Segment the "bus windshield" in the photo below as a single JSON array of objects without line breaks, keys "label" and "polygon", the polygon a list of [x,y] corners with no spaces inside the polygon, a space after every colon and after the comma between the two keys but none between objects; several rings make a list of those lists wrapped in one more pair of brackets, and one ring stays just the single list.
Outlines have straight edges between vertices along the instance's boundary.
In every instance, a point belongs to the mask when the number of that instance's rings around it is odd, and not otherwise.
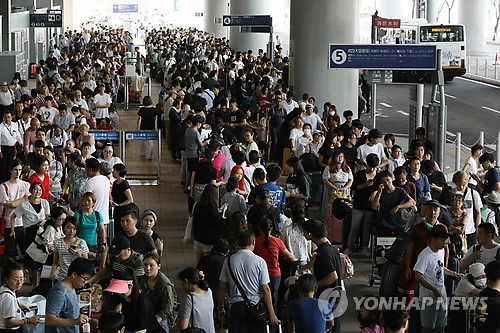
[{"label": "bus windshield", "polygon": [[463,26],[420,26],[420,43],[431,42],[464,42],[464,30]]}]

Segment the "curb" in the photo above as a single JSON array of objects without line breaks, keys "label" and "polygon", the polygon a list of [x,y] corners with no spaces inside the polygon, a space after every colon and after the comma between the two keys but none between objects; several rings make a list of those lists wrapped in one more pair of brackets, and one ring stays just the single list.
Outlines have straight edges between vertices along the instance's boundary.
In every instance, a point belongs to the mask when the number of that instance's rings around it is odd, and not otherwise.
[{"label": "curb", "polygon": [[486,83],[500,87],[500,80],[496,80],[494,79],[481,76],[473,74],[467,73],[462,76],[462,77],[473,80],[481,82]]}]

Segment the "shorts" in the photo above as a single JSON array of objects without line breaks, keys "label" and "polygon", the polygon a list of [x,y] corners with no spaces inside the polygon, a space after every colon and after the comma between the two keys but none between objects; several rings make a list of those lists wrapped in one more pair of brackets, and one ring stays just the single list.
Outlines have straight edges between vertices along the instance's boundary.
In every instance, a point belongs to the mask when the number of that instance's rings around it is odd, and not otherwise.
[{"label": "shorts", "polygon": [[420,316],[422,328],[431,329],[439,328],[443,328],[447,326],[447,304],[443,303],[439,303],[439,308],[437,302],[430,305],[426,304],[424,308],[422,305],[422,302],[419,301],[420,306],[421,304]]},{"label": "shorts", "polygon": [[212,249],[213,245],[209,245],[201,243],[195,240],[194,241],[193,249],[196,251],[200,251],[204,253],[210,253]]},{"label": "shorts", "polygon": [[191,172],[195,171],[197,165],[199,161],[199,158],[186,158],[188,167],[188,171]]}]

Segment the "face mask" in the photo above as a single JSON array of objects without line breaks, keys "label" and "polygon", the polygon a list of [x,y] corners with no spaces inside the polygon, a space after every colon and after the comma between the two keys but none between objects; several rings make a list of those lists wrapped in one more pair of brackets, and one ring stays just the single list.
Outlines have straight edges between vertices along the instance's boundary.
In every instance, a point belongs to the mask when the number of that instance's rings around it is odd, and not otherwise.
[{"label": "face mask", "polygon": [[329,114],[329,115],[334,116],[335,114],[335,112],[334,111],[330,111]]},{"label": "face mask", "polygon": [[305,129],[304,132],[304,134],[309,135],[311,135],[311,129]]},{"label": "face mask", "polygon": [[487,279],[485,278],[480,278],[482,279],[475,280],[475,282],[476,286],[480,287],[484,287],[486,285],[487,281]]}]

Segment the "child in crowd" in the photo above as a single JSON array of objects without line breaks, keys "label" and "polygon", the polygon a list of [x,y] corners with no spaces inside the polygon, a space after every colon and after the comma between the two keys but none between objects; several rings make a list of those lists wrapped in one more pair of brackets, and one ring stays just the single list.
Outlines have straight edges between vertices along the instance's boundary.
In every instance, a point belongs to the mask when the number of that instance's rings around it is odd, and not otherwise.
[{"label": "child in crowd", "polygon": [[403,155],[401,146],[397,145],[393,145],[391,148],[390,156],[389,157],[388,169],[393,175],[396,168],[404,165],[406,161]]},{"label": "child in crowd", "polygon": [[303,333],[322,333],[327,332],[334,324],[332,305],[326,301],[314,298],[314,295],[317,290],[317,282],[315,278],[312,274],[303,274],[298,279],[296,283],[300,297],[291,301],[288,306],[288,326],[290,332]]},{"label": "child in crowd", "polygon": [[159,256],[161,257],[163,250],[163,241],[157,232],[153,230],[158,218],[156,212],[150,209],[145,209],[142,215],[141,224],[141,230],[145,233],[151,236],[154,242]]},{"label": "child in crowd", "polygon": [[228,217],[232,216],[235,212],[239,212],[243,214],[247,213],[247,207],[245,202],[245,198],[241,194],[237,193],[238,184],[239,182],[237,177],[231,176],[227,181],[226,188],[227,192],[224,195],[222,199],[222,205],[223,217],[227,218]]},{"label": "child in crowd", "polygon": [[361,333],[384,333],[384,329],[381,325],[380,320],[380,312],[378,308],[370,310],[366,309],[363,303],[358,313],[358,320],[360,323],[360,328],[362,329]]}]

